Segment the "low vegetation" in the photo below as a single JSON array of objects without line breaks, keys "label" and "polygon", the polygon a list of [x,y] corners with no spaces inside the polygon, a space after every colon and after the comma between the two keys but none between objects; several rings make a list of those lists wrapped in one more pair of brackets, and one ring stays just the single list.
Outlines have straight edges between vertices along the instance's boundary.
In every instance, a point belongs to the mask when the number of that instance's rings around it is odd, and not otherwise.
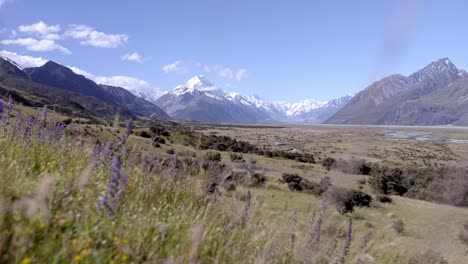
[{"label": "low vegetation", "polygon": [[[332,244],[324,237],[323,223],[326,218],[326,203],[324,202],[316,222],[310,222],[309,231],[301,233],[296,229],[297,219],[288,224],[292,229],[276,229],[271,225],[275,222],[263,214],[250,190],[242,189],[231,195],[233,188],[218,188],[228,181],[236,181],[234,171],[222,163],[219,152],[209,151],[202,161],[188,157],[176,157],[173,149],[164,157],[140,150],[131,142],[132,121],[128,122],[119,140],[106,142],[83,136],[73,131],[73,125],[51,124],[46,121],[47,110],[45,108],[42,117],[17,118],[8,123],[3,119],[2,124],[6,124],[0,133],[0,252],[0,263],[46,263],[50,262],[69,263],[73,262],[102,263],[148,262],[199,263],[215,262],[224,263],[255,262],[301,262],[306,261],[344,263],[350,256],[350,248],[353,236],[351,218],[347,226],[344,238]],[[266,181],[264,174],[250,169],[248,186],[263,187]],[[292,241],[285,243],[281,242],[281,236],[290,236]]]},{"label": "low vegetation", "polygon": [[[467,214],[461,209],[426,203],[422,206],[400,196],[464,206],[463,170],[454,168],[408,169],[404,166],[365,161],[358,158],[344,159],[323,154],[320,164],[314,164],[319,154],[310,151],[296,152],[257,146],[246,141],[191,130],[178,124],[134,122],[117,122],[112,126],[62,122],[65,118],[49,119],[50,110],[19,112],[7,103],[0,122],[0,243],[0,263],[307,263],[447,263],[461,259],[459,248],[463,246],[463,253],[468,250],[467,228],[460,219]],[[450,214],[456,219],[441,227],[440,240],[450,244],[452,251],[433,250],[420,242],[432,235],[424,232],[435,232],[433,218],[443,218],[443,214]],[[417,251],[406,251],[408,242],[419,246]]]}]

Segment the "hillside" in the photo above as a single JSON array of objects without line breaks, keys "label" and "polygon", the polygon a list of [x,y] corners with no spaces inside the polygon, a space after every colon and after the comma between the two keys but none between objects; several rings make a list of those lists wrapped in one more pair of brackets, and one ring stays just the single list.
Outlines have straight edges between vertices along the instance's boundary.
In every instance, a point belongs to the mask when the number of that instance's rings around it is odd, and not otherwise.
[{"label": "hillside", "polygon": [[348,105],[343,108],[325,122],[331,124],[352,124],[399,125],[445,125],[449,124],[468,125],[463,116],[468,113],[468,109],[460,104],[454,109],[454,104],[456,100],[451,93],[443,92],[451,90],[450,86],[454,85],[462,90],[468,89],[465,82],[467,75],[465,71],[458,69],[448,58],[443,58],[428,65],[422,69],[407,77],[400,75],[393,75],[374,83],[366,89],[355,95]]}]

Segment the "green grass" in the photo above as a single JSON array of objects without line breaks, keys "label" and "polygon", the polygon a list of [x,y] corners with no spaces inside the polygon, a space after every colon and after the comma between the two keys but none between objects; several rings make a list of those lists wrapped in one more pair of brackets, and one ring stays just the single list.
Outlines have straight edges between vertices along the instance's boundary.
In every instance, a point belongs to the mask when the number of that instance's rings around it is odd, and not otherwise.
[{"label": "green grass", "polygon": [[[456,238],[468,216],[468,210],[393,196],[394,204],[375,203],[371,208],[358,208],[352,215],[340,215],[332,204],[328,203],[318,248],[312,251],[307,245],[312,228],[308,224],[311,214],[317,216],[322,203],[321,199],[309,194],[289,191],[286,186],[277,182],[283,172],[297,172],[316,182],[325,175],[325,170],[318,164],[307,164],[307,169],[300,169],[297,162],[248,154],[244,154],[244,160],[255,158],[267,175],[268,181],[265,188],[248,188],[239,186],[237,190],[229,192],[221,188],[217,195],[206,194],[206,186],[211,178],[202,170],[196,174],[191,173],[190,167],[186,165],[180,167],[166,166],[151,171],[145,161],[154,165],[171,156],[165,151],[173,147],[177,153],[194,152],[199,159],[205,152],[177,144],[167,144],[160,148],[151,147],[151,140],[131,136],[126,147],[120,147],[113,153],[123,157],[123,174],[129,177],[127,187],[114,215],[107,215],[97,208],[109,182],[110,159],[105,160],[97,169],[94,163],[94,137],[65,136],[58,140],[45,141],[34,138],[29,142],[1,131],[0,139],[0,263],[161,263],[166,261],[170,263],[282,263],[335,263],[342,250],[347,220],[350,216],[353,220],[353,236],[350,253],[345,263],[355,263],[358,256],[367,256],[362,263],[425,263],[412,260],[430,249],[440,253],[451,263],[464,263],[466,249]],[[357,188],[356,180],[365,176],[343,174],[332,171],[327,174],[338,187]],[[123,134],[123,128],[103,128],[105,140],[117,140]],[[395,217],[403,219],[406,225],[406,232],[399,236],[390,225]],[[335,231],[339,230],[337,248],[330,259],[325,256],[332,246]],[[222,156],[225,165],[236,167],[229,159],[229,153],[223,151]],[[251,205],[246,212],[246,194],[249,190],[252,194]],[[100,126],[90,126],[100,136]],[[297,215],[297,224],[290,217],[294,211]],[[295,235],[295,244],[291,246],[291,234]],[[241,220],[247,215],[245,225]],[[364,191],[371,192],[366,185]],[[75,128],[82,130],[84,125]]]}]

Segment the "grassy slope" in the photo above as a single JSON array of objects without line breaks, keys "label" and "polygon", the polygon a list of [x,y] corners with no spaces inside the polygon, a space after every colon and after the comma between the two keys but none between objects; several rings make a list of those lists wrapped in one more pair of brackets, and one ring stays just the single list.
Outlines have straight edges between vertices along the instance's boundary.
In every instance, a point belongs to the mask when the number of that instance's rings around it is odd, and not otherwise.
[{"label": "grassy slope", "polygon": [[[277,181],[282,172],[298,172],[316,181],[326,173],[321,166],[314,164],[312,169],[303,170],[291,167],[299,163],[287,160],[271,159],[255,155],[244,155],[245,159],[255,158],[258,165],[263,167],[269,180],[267,188],[251,190],[253,194],[252,205],[246,227],[241,228],[238,223],[245,206],[245,188],[218,196],[216,202],[208,204],[204,192],[204,174],[186,178],[187,173],[183,172],[183,180],[174,182],[163,177],[171,171],[146,172],[139,157],[131,156],[125,160],[124,171],[129,177],[128,189],[116,215],[107,217],[96,209],[109,180],[109,167],[106,163],[96,170],[89,167],[94,157],[90,140],[83,138],[65,137],[58,141],[42,143],[34,141],[29,147],[23,140],[12,140],[10,136],[0,132],[0,235],[0,251],[10,242],[6,251],[9,262],[19,262],[30,259],[34,262],[157,262],[168,260],[177,263],[186,263],[197,254],[197,241],[203,242],[199,250],[202,263],[217,262],[223,263],[258,262],[295,262],[305,255],[304,244],[309,230],[307,223],[311,214],[319,210],[321,201],[313,195],[291,192]],[[349,263],[353,263],[357,255],[364,251],[359,247],[364,236],[370,236],[369,248],[365,250],[374,263],[406,263],[410,256],[421,254],[429,248],[439,252],[451,263],[465,263],[465,249],[457,240],[458,232],[468,217],[468,209],[428,203],[394,196],[394,204],[377,204],[372,208],[360,208],[353,214],[354,224],[354,234]],[[345,229],[346,217],[338,214],[330,204],[324,223],[320,252],[325,252],[331,245],[335,228]],[[151,148],[149,140],[131,136],[130,145],[148,157],[159,156],[166,157],[165,150],[172,147],[179,153],[190,151],[201,157],[204,153],[181,145],[166,145],[159,149]],[[344,175],[333,171],[328,173],[336,186],[356,187],[356,180],[364,176]],[[297,242],[293,254],[289,249],[289,242],[292,227],[291,211],[297,212]],[[406,234],[399,235],[390,227],[394,216],[401,217],[406,223]],[[122,128],[103,128],[105,138],[116,140],[123,132]],[[204,230],[202,238],[192,237],[201,224]],[[338,245],[340,250],[345,231],[341,231]],[[233,166],[229,161],[228,153],[223,153],[223,160]],[[97,134],[101,127],[91,126]]]}]

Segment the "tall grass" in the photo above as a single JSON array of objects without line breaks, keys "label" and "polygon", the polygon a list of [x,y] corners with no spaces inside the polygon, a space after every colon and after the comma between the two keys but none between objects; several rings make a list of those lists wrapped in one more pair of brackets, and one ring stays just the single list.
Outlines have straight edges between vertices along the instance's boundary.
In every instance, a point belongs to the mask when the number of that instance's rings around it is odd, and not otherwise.
[{"label": "tall grass", "polygon": [[131,144],[131,123],[128,124],[120,142],[102,143],[95,139],[83,137],[75,130],[65,128],[63,124],[47,123],[45,108],[41,118],[24,118],[17,114],[16,119],[0,131],[0,263],[162,263],[344,263],[349,260],[352,226],[349,221],[345,238],[338,242],[338,232],[333,240],[320,239],[326,207],[324,202],[316,224],[311,222],[308,232],[297,232],[298,220],[295,212],[290,222],[279,225],[265,214],[250,191],[244,190],[243,198],[238,198],[226,191],[206,192],[206,184],[209,180],[205,169],[197,168],[202,162],[183,162],[174,156],[165,160],[152,153],[140,151]]}]

